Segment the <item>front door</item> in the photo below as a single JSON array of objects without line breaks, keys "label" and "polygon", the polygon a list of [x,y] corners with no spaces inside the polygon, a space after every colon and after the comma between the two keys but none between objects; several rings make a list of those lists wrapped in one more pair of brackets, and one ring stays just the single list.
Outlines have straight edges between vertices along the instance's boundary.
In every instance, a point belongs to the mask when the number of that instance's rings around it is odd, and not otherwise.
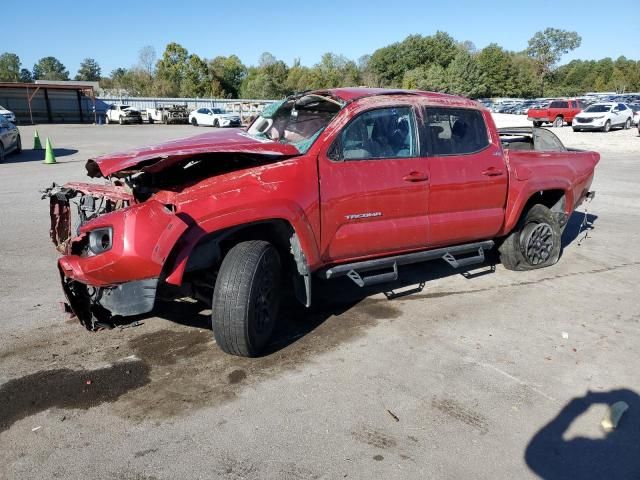
[{"label": "front door", "polygon": [[422,248],[428,244],[428,217],[429,175],[427,159],[420,156],[415,117],[412,107],[401,106],[375,109],[363,112],[349,122],[338,135],[327,152],[320,154],[319,163],[321,210],[321,243],[323,261],[330,262],[372,255]]},{"label": "front door", "polygon": [[430,178],[430,204],[429,208],[430,242],[432,246],[462,243],[491,238],[500,230],[504,219],[504,209],[506,202],[508,174],[499,138],[490,139],[485,118],[481,111],[473,109],[438,107],[426,107],[422,135],[423,151],[428,151]]}]

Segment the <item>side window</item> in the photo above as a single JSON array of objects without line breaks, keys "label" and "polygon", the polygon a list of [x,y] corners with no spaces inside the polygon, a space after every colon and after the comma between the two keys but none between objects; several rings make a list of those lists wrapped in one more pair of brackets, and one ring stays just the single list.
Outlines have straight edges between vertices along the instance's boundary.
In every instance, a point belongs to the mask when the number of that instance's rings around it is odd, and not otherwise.
[{"label": "side window", "polygon": [[489,144],[485,122],[481,112],[477,110],[469,109],[428,107],[426,109],[423,130],[421,137],[423,144],[422,150],[429,152],[430,156],[458,155],[475,153],[486,148]]},{"label": "side window", "polygon": [[368,111],[358,116],[345,127],[332,147],[329,156],[335,160],[355,160],[417,157],[417,150],[415,136],[415,128],[411,107],[399,107],[397,108],[387,108]]},{"label": "side window", "polygon": [[626,110],[628,108],[623,104],[618,104],[619,110],[622,111]]}]

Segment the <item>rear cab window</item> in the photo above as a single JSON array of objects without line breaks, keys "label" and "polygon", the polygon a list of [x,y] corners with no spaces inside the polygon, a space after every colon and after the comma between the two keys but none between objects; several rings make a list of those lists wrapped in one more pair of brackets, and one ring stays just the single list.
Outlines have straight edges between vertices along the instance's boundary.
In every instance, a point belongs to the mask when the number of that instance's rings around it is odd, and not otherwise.
[{"label": "rear cab window", "polygon": [[429,156],[466,155],[478,152],[488,147],[490,143],[487,132],[487,128],[482,114],[479,110],[460,108],[436,107],[425,107],[424,112],[424,120],[421,130],[421,150],[427,152]]}]

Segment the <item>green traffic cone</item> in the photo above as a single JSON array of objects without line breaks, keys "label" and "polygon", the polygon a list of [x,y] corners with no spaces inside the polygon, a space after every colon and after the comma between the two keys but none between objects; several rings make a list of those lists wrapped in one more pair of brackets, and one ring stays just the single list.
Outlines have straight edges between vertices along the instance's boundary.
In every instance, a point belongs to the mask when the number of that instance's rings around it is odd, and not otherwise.
[{"label": "green traffic cone", "polygon": [[38,132],[39,131],[35,130],[34,135],[34,143],[33,150],[43,150],[39,136]]},{"label": "green traffic cone", "polygon": [[46,150],[44,164],[56,164],[56,160],[53,151],[49,138],[47,138],[46,141]]}]

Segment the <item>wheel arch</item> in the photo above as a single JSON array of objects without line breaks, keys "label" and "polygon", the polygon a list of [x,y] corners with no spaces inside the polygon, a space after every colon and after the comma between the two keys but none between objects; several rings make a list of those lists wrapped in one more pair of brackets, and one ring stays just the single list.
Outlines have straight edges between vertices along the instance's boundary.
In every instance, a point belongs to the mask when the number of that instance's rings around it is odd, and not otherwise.
[{"label": "wheel arch", "polygon": [[220,243],[222,247],[235,239],[271,239],[281,249],[291,250],[291,238],[295,237],[307,266],[305,270],[309,270],[320,262],[320,257],[314,232],[310,222],[304,212],[298,205],[280,204],[265,205],[241,211],[234,211],[233,215],[216,216],[201,220],[189,219],[190,228],[186,231],[174,246],[172,254],[165,267],[167,283],[180,286],[189,258],[198,244],[214,241]]},{"label": "wheel arch", "polygon": [[285,272],[293,278],[296,296],[306,307],[311,305],[311,262],[318,257],[315,241],[309,228],[282,217],[274,217],[255,220],[223,228],[207,229],[207,223],[190,228],[176,244],[163,269],[162,280],[170,286],[181,286],[191,274],[210,271],[220,264],[228,251],[239,243],[251,240],[263,240],[273,244],[280,256]]},{"label": "wheel arch", "polygon": [[571,210],[573,204],[571,196],[570,189],[559,186],[547,186],[547,187],[534,190],[520,196],[521,200],[516,202],[515,206],[510,211],[507,211],[503,233],[508,234],[517,224],[524,215],[536,204],[540,204],[550,209],[556,216],[561,226],[565,225]]}]

